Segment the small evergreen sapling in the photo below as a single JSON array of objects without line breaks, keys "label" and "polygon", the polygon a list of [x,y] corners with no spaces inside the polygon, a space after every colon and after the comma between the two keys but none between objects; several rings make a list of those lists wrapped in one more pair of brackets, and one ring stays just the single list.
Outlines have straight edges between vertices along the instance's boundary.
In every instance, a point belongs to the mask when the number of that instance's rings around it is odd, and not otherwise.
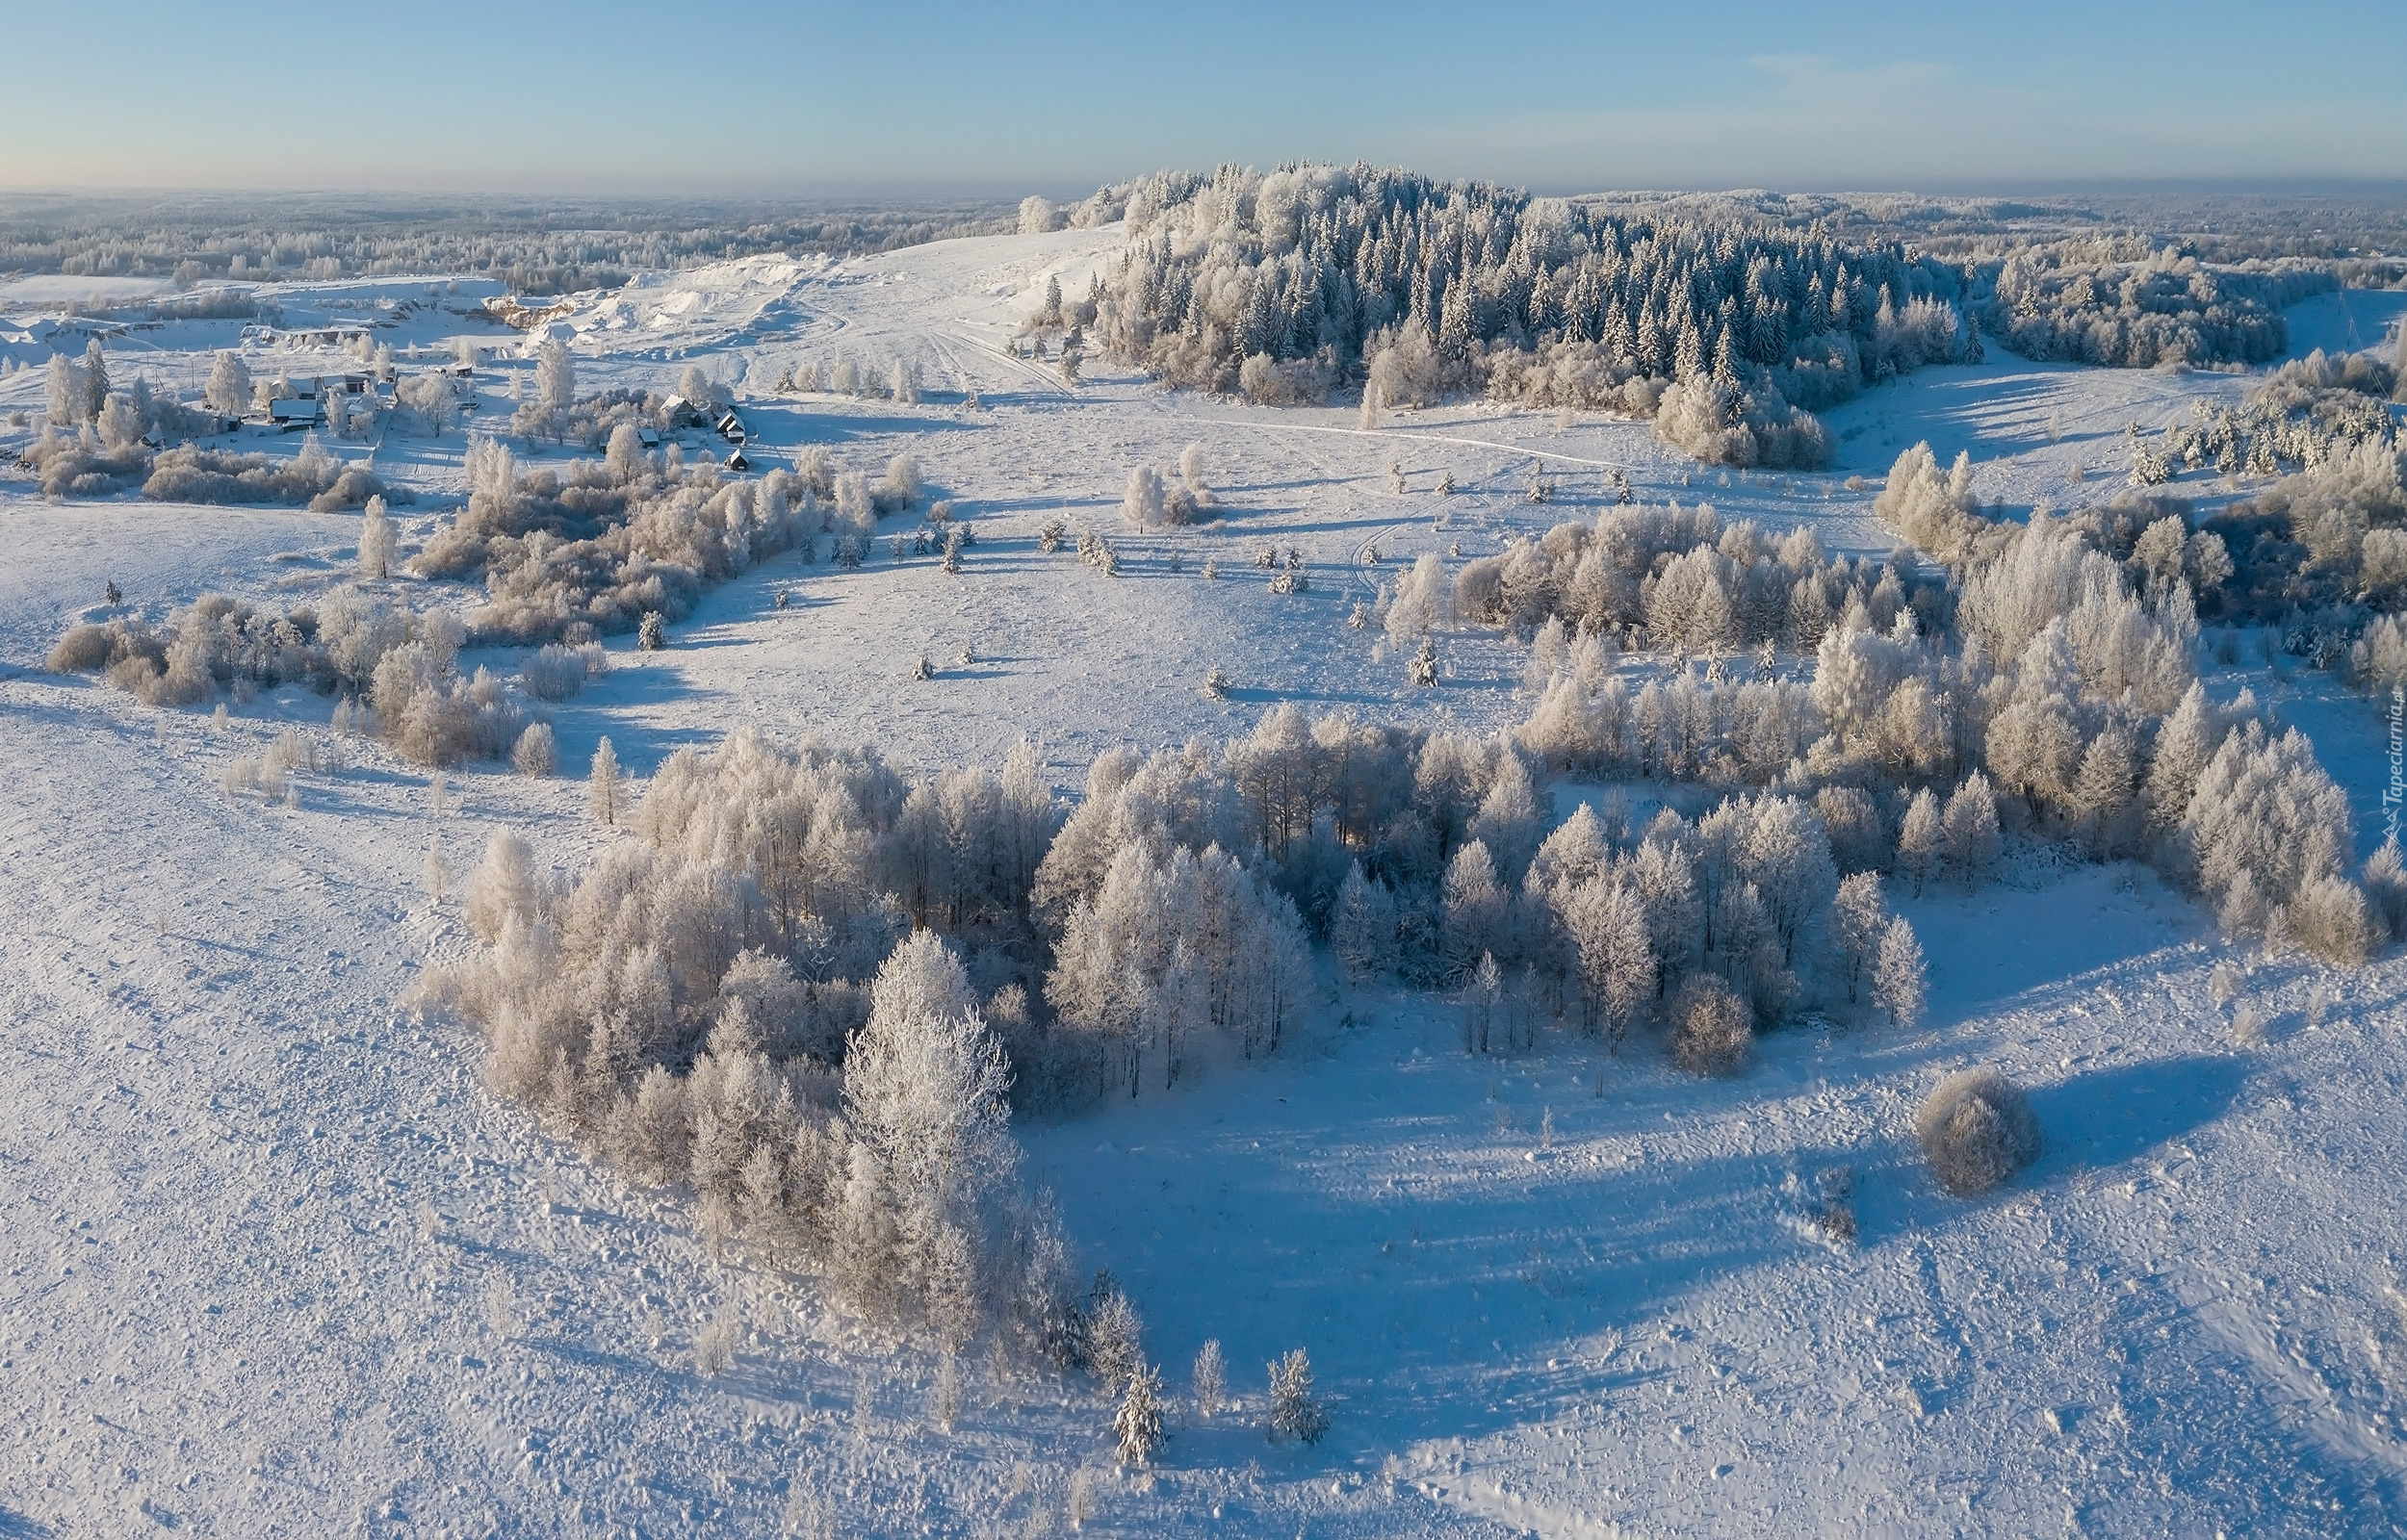
[{"label": "small evergreen sapling", "polygon": [[1129,1372],[1115,1420],[1119,1461],[1125,1466],[1144,1467],[1165,1439],[1160,1402],[1161,1373],[1141,1361]]},{"label": "small evergreen sapling", "polygon": [[1313,1377],[1306,1350],[1299,1347],[1269,1365],[1270,1390],[1269,1426],[1274,1441],[1288,1437],[1307,1445],[1315,1444],[1327,1433],[1331,1420],[1314,1393]]},{"label": "small evergreen sapling", "polygon": [[640,621],[638,630],[638,648],[644,651],[654,651],[664,650],[666,643],[665,626],[664,619],[659,611],[647,611]]}]

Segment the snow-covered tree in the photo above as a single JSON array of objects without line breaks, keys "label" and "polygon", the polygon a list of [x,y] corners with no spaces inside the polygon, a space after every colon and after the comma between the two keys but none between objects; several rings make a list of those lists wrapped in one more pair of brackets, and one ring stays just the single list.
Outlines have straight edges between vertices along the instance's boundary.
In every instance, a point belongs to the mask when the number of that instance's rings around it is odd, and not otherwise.
[{"label": "snow-covered tree", "polygon": [[1366,878],[1359,861],[1351,863],[1330,915],[1330,946],[1357,982],[1385,975],[1396,966],[1398,913],[1394,897],[1383,881]]},{"label": "snow-covered tree", "polygon": [[1919,788],[1908,805],[1900,833],[1898,868],[1914,879],[1917,895],[1947,855],[1947,831],[1942,806],[1928,787]]},{"label": "snow-covered tree", "polygon": [[1441,622],[1447,590],[1442,559],[1435,552],[1423,552],[1408,575],[1401,578],[1387,602],[1385,628],[1391,646],[1402,648],[1426,635]]},{"label": "snow-covered tree", "polygon": [[588,782],[588,812],[595,820],[607,825],[615,825],[618,821],[621,798],[619,763],[608,738],[605,735],[599,741],[592,758]]},{"label": "snow-covered tree", "polygon": [[1226,1366],[1220,1341],[1208,1338],[1197,1354],[1192,1370],[1192,1385],[1198,1414],[1207,1419],[1216,1415],[1224,1404],[1226,1392]]},{"label": "snow-covered tree", "polygon": [[1915,1025],[1921,1017],[1927,989],[1924,955],[1910,925],[1902,916],[1892,919],[1881,937],[1874,971],[1874,1006],[1885,1014],[1893,1027],[1905,1028]]},{"label": "snow-covered tree", "polygon": [[1165,1438],[1160,1401],[1161,1376],[1158,1371],[1140,1362],[1128,1375],[1114,1421],[1118,1459],[1123,1466],[1144,1467],[1163,1443]]},{"label": "snow-covered tree", "polygon": [[380,495],[370,498],[364,509],[357,552],[357,572],[362,578],[372,580],[384,578],[390,575],[395,552],[395,533],[385,500]]},{"label": "snow-covered tree", "polygon": [[1269,1429],[1273,1439],[1291,1438],[1307,1445],[1316,1444],[1328,1432],[1330,1418],[1315,1394],[1313,1376],[1306,1349],[1298,1347],[1269,1365]]},{"label": "snow-covered tree", "polygon": [[1002,1049],[969,1000],[972,997],[958,960],[940,938],[923,929],[898,947],[876,976],[868,1023],[851,1038],[845,1057],[842,1103],[853,1135],[874,1159],[877,1185],[894,1216],[893,1260],[906,1289],[924,1295],[939,1272],[939,1252],[947,1227],[969,1235],[988,1232],[988,1202],[1013,1179],[1021,1154],[1008,1127],[1009,1068]]},{"label": "snow-covered tree", "polygon": [[1106,1273],[1100,1275],[1091,1293],[1086,1317],[1086,1363],[1089,1373],[1104,1395],[1120,1397],[1127,1380],[1144,1366],[1141,1318],[1124,1292]]},{"label": "snow-covered tree", "polygon": [[221,350],[216,354],[204,389],[204,400],[213,410],[229,417],[240,417],[250,409],[254,387],[250,373],[243,358],[233,350]]},{"label": "snow-covered tree", "polygon": [[1130,470],[1122,506],[1122,515],[1138,527],[1156,526],[1166,522],[1165,494],[1161,475],[1150,466],[1140,466]]},{"label": "snow-covered tree", "polygon": [[612,428],[605,450],[605,465],[621,483],[634,480],[640,472],[643,456],[640,430],[634,423],[621,423]]},{"label": "snow-covered tree", "polygon": [[1865,974],[1874,969],[1890,919],[1877,873],[1866,871],[1851,874],[1840,882],[1832,908],[1831,938],[1836,950],[1835,970],[1844,981],[1849,1004],[1856,1002]]},{"label": "snow-covered tree", "polygon": [[2000,854],[2001,838],[1994,798],[1985,776],[1976,770],[1949,799],[1943,820],[1947,859],[1954,871],[1969,886],[1976,886],[1989,877]]},{"label": "snow-covered tree", "polygon": [[92,421],[98,418],[112,391],[112,384],[100,337],[94,336],[88,339],[83,364],[78,377],[84,393],[77,418],[83,421]]},{"label": "snow-covered tree", "polygon": [[1019,230],[1022,235],[1048,233],[1060,229],[1060,212],[1052,201],[1040,195],[1032,194],[1022,200],[1019,213]]},{"label": "snow-covered tree", "polygon": [[575,376],[573,364],[566,346],[558,338],[546,340],[538,350],[536,366],[537,404],[553,421],[556,430],[575,403]]},{"label": "snow-covered tree", "polygon": [[81,370],[66,353],[53,353],[46,368],[44,399],[48,424],[55,429],[65,429],[84,421],[87,397]]},{"label": "snow-covered tree", "polygon": [[1483,953],[1508,949],[1506,933],[1510,914],[1507,895],[1500,885],[1490,854],[1485,844],[1473,839],[1458,850],[1446,868],[1441,896],[1444,944],[1449,971],[1456,977],[1467,976]]},{"label": "snow-covered tree", "polygon": [[473,932],[488,943],[496,941],[512,918],[530,922],[540,917],[539,886],[532,869],[532,851],[526,841],[508,831],[497,830],[490,837],[482,860],[470,875],[464,892],[464,916]]},{"label": "snow-covered tree", "polygon": [[1689,978],[1671,1003],[1672,1051],[1676,1064],[1693,1074],[1724,1076],[1737,1074],[1745,1065],[1754,1039],[1752,1008],[1723,980],[1715,974],[1701,973]]},{"label": "snow-covered tree", "polygon": [[1635,1016],[1655,991],[1655,959],[1643,907],[1635,892],[1621,882],[1594,875],[1573,891],[1563,914],[1565,928],[1572,944],[1584,992],[1616,1045],[1623,1040]]}]

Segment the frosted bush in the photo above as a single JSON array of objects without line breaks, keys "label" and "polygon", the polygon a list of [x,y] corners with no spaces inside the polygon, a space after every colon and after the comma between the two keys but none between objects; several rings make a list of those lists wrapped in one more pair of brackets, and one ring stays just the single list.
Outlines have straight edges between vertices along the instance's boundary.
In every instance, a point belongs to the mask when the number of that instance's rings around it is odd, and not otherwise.
[{"label": "frosted bush", "polygon": [[1924,1102],[1914,1120],[1914,1132],[1935,1178],[1944,1190],[1957,1196],[1972,1196],[1989,1191],[2036,1160],[2041,1148],[2040,1129],[2024,1092],[2000,1071],[1983,1066],[1959,1071],[1945,1078]]},{"label": "frosted bush", "polygon": [[1746,1066],[1753,1040],[1752,1010],[1723,980],[1712,975],[1696,975],[1683,985],[1671,1003],[1672,1056],[1680,1067],[1695,1075],[1733,1076]]},{"label": "frosted bush", "polygon": [[2291,935],[2306,951],[2342,966],[2359,966],[2369,958],[2383,934],[2362,886],[2344,878],[2327,877],[2307,882],[2287,909]]},{"label": "frosted bush", "polygon": [[306,506],[314,513],[363,507],[374,498],[405,502],[408,495],[390,489],[365,465],[345,466],[318,448],[313,435],[306,439],[299,453],[289,459],[187,446],[159,452],[142,491],[151,500],[213,504],[276,503]]},{"label": "frosted bush", "polygon": [[556,769],[557,757],[554,732],[549,724],[538,721],[531,724],[523,731],[511,753],[512,764],[519,774],[531,778],[548,777]]},{"label": "frosted bush", "polygon": [[519,679],[521,688],[531,697],[548,702],[566,701],[580,693],[588,681],[608,672],[608,654],[599,644],[589,643],[576,647],[555,643],[546,645],[522,664]]},{"label": "frosted bush", "polygon": [[1828,462],[1832,447],[1831,437],[1817,418],[1791,406],[1770,388],[1759,398],[1719,381],[1700,378],[1669,387],[1653,419],[1656,437],[1706,464],[1816,469]]}]

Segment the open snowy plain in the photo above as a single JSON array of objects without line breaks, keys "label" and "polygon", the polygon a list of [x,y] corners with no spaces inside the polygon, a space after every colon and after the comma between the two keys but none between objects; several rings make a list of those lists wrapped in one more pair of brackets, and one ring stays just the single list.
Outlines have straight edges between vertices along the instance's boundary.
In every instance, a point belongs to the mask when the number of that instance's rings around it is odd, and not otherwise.
[{"label": "open snowy plain", "polygon": [[[2135,864],[2032,868],[1989,890],[1901,898],[1931,959],[1931,1011],[1916,1030],[1783,1028],[1736,1081],[1691,1080],[1644,1038],[1603,1065],[1581,1040],[1474,1060],[1436,996],[1344,985],[1327,964],[1309,1025],[1275,1058],[1018,1130],[1086,1263],[1116,1270],[1176,1388],[1206,1337],[1226,1345],[1237,1406],[1207,1422],[1185,1411],[1150,1472],[1114,1469],[1108,1406],[1082,1382],[977,1367],[952,1434],[927,1414],[932,1355],[853,1326],[812,1286],[717,1256],[664,1195],[628,1191],[481,1087],[475,1029],[405,1008],[417,977],[472,943],[419,878],[429,844],[461,871],[505,823],[564,876],[605,845],[577,783],[470,768],[431,806],[425,774],[365,742],[285,807],[220,791],[221,766],[333,705],[298,687],[261,693],[215,724],[40,667],[50,644],[114,582],[153,619],[211,589],[289,605],[348,577],[359,517],[112,500],[56,502],[0,479],[0,1536],[815,1533],[1100,1534],[2391,1534],[2407,1525],[2407,960],[2346,970],[2223,943],[2206,911]],[[1442,686],[1419,690],[1351,609],[1425,551],[1464,558],[1633,494],[1815,531],[1835,552],[1886,552],[1871,497],[1901,448],[1972,451],[1980,497],[2019,510],[2121,477],[2123,430],[2241,395],[2247,378],[1992,362],[1926,370],[1828,414],[1841,464],[1816,474],[1703,470],[1630,421],[1465,405],[1358,419],[1166,393],[1096,358],[1074,388],[1009,345],[1048,276],[1074,296],[1119,245],[1111,229],[951,242],[845,262],[763,258],[639,279],[572,314],[579,388],[664,387],[697,362],[734,388],[763,467],[818,444],[855,470],[905,449],[979,533],[959,573],[879,547],[857,573],[777,558],[712,591],[658,654],[611,641],[612,673],[556,711],[562,768],[579,775],[604,733],[638,783],[670,753],[742,727],[876,744],[908,775],[985,762],[1032,734],[1066,797],[1098,749],[1240,735],[1274,704],[1489,732],[1527,715],[1520,647],[1489,630],[1441,636]],[[1945,1195],[1914,1151],[1911,1111],[1942,1072],[1994,1062],[2031,1088],[2048,1144],[2040,1164],[1984,1200]],[[470,426],[505,433],[524,338],[466,317],[485,290],[380,280],[287,291],[287,326],[383,297],[416,302],[377,338],[441,352],[462,334],[492,350]],[[2257,667],[2213,674],[2304,730],[2354,801],[2362,855],[2380,840],[2387,723],[2324,675]],[[407,552],[466,495],[463,432],[376,444]],[[1132,466],[1168,467],[1198,444],[1224,515],[1178,532],[1125,527],[1117,505]],[[238,325],[187,321],[109,340],[111,370],[193,389]],[[1333,1422],[1316,1448],[1264,1441],[1261,1365],[1307,1345]],[[774,392],[786,370],[837,356],[921,367],[919,404]],[[2296,346],[2379,344],[2399,296],[2346,294],[2292,312]],[[1851,1167],[1860,1237],[1834,1250],[1806,1220],[1812,1192]],[[1052,518],[1113,536],[1117,581],[1037,545]],[[732,1369],[697,1374],[691,1339],[732,1309],[745,1331]],[[1307,591],[1270,593],[1256,552],[1300,550]],[[341,372],[332,351],[255,356],[253,372]],[[39,406],[38,372],[0,378],[0,414]],[[1548,506],[1525,500],[1534,462],[1556,486]],[[1597,792],[1554,784],[1558,817]]]}]

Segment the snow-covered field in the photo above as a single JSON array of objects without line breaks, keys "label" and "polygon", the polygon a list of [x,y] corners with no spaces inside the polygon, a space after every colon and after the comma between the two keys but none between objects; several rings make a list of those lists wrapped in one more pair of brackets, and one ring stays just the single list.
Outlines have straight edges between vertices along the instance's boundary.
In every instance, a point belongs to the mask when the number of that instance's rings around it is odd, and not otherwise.
[{"label": "snow-covered field", "polygon": [[[1149,1476],[1112,1472],[1107,1411],[1084,1386],[978,1369],[956,1433],[932,1425],[929,1353],[863,1336],[809,1288],[716,1257],[666,1201],[624,1191],[480,1087],[472,1035],[401,1007],[419,972],[470,944],[418,876],[429,842],[464,870],[495,825],[517,827],[562,874],[601,847],[575,783],[464,772],[435,811],[423,775],[365,744],[284,808],[219,790],[222,763],[331,705],[297,689],[253,698],[222,727],[39,668],[47,646],[115,580],[150,616],[213,589],[292,604],[346,576],[357,516],[39,499],[0,488],[0,1535],[201,1534],[1040,1533],[1067,1527],[1076,1486],[1100,1534],[2381,1534],[2407,1527],[2405,961],[2346,973],[2226,947],[2201,910],[2135,865],[2039,871],[1972,896],[1936,891],[1903,904],[1931,956],[1933,1002],[1918,1031],[1777,1031],[1735,1082],[1688,1080],[1642,1041],[1603,1064],[1582,1046],[1468,1060],[1452,1011],[1424,996],[1338,986],[1280,1058],[1020,1132],[1092,1265],[1119,1272],[1175,1385],[1205,1337],[1226,1344],[1240,1409],[1180,1427]],[[1916,440],[1973,454],[1983,499],[2068,505],[2121,480],[2123,430],[2242,393],[2246,378],[1991,363],[1924,371],[1829,414],[1842,463],[1817,475],[1700,470],[1631,422],[1454,405],[1359,427],[1352,409],[1276,411],[1162,392],[1094,358],[1074,390],[1005,346],[1048,275],[1074,296],[1119,240],[1111,230],[954,242],[841,263],[765,257],[638,280],[573,315],[579,387],[666,386],[691,362],[735,384],[764,458],[816,444],[862,470],[905,448],[980,533],[959,576],[924,555],[846,572],[779,558],[714,591],[658,654],[612,649],[615,672],[557,711],[562,764],[579,769],[606,732],[634,775],[740,725],[875,743],[916,774],[1039,740],[1065,794],[1098,748],[1239,733],[1274,703],[1491,730],[1525,715],[1518,647],[1484,632],[1443,637],[1444,688],[1421,692],[1350,610],[1422,552],[1473,556],[1635,490],[1884,552],[1868,488]],[[1996,1062],[2031,1087],[2049,1143],[2041,1164],[1985,1201],[1939,1194],[1912,1148],[1910,1110],[1942,1071]],[[288,325],[402,296],[422,306],[378,337],[435,350],[462,333],[511,353],[480,369],[479,426],[505,429],[519,336],[464,317],[490,287],[381,280],[288,292]],[[2318,675],[2246,677],[2353,794],[2365,848],[2378,840],[2384,722]],[[1117,507],[1131,466],[1169,467],[1197,443],[1225,516],[1176,534],[1126,528]],[[1307,1345],[1335,1422],[1317,1449],[1268,1445],[1252,1414],[1269,1356]],[[420,499],[399,511],[406,548],[465,493],[462,434],[377,443],[375,468]],[[837,355],[921,365],[922,404],[769,394],[786,368]],[[192,388],[239,323],[192,321],[111,340],[111,369]],[[2296,346],[2376,346],[2399,296],[2346,295],[2293,313]],[[1804,1222],[1809,1193],[1838,1166],[1852,1168],[1860,1245],[1833,1251]],[[1117,581],[1035,543],[1053,517],[1120,545]],[[687,1345],[731,1308],[749,1330],[732,1372],[698,1377]],[[1308,592],[1276,596],[1253,559],[1273,545],[1308,560]],[[253,358],[260,377],[349,368],[331,351]],[[0,418],[39,405],[39,372],[0,376]],[[2215,1004],[2208,975],[2228,961],[2246,974],[2238,1000]],[[1533,460],[1555,480],[1548,506],[1524,499]]]}]

